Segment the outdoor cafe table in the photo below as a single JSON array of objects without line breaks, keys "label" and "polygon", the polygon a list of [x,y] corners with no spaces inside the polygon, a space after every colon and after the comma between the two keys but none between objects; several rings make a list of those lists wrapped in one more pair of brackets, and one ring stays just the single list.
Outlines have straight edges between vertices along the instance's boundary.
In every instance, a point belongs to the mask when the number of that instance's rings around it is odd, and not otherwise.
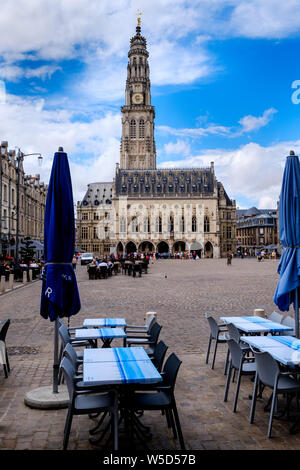
[{"label": "outdoor cafe table", "polygon": [[267,352],[277,361],[286,366],[292,367],[299,366],[300,360],[300,340],[294,337],[290,336],[241,336],[240,340],[259,350],[262,352]]},{"label": "outdoor cafe table", "polygon": [[94,318],[92,319],[85,319],[83,323],[83,327],[95,328],[108,327],[126,327],[126,322],[125,318]]},{"label": "outdoor cafe table", "polygon": [[84,385],[90,386],[94,385],[119,384],[142,383],[154,383],[162,380],[161,376],[153,364],[150,358],[142,347],[131,347],[133,348],[87,349],[84,350],[83,363],[83,379]]},{"label": "outdoor cafe table", "polygon": [[98,341],[96,340],[101,339],[103,343],[103,348],[109,348],[111,343],[114,338],[121,338],[126,339],[126,335],[125,331],[121,328],[83,328],[79,329],[75,329],[75,340],[84,340],[88,339]]},{"label": "outdoor cafe table", "polygon": [[292,331],[294,328],[284,325],[280,324],[264,318],[256,316],[235,316],[233,317],[222,317],[219,319],[223,322],[228,324],[231,323],[237,328],[241,331],[247,334],[251,334],[270,333],[272,334],[277,333],[282,333],[288,331]]},{"label": "outdoor cafe table", "polygon": [[[83,364],[83,384],[89,387],[107,385],[115,386],[118,394],[124,397],[123,404],[126,403],[126,394],[132,392],[130,384],[148,384],[162,382],[162,377],[153,364],[150,358],[142,347],[133,347],[131,348],[88,349],[84,349]],[[134,427],[141,429],[147,429],[141,425],[137,416],[129,416],[125,407],[121,409],[121,417],[119,423],[126,415],[125,426],[125,432],[128,437],[127,427],[128,419],[130,419]],[[103,419],[100,419],[99,423],[93,431],[93,435],[97,431]],[[94,445],[99,443],[102,437],[93,440]]]}]

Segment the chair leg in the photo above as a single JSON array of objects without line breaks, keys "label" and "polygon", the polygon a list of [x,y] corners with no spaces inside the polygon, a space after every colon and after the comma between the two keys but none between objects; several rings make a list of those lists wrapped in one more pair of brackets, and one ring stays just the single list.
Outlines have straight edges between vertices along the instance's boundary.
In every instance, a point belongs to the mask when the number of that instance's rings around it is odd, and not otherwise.
[{"label": "chair leg", "polygon": [[114,407],[112,423],[113,423],[114,443],[114,451],[117,451],[118,449],[118,409],[117,400]]},{"label": "chair leg", "polygon": [[224,376],[225,374],[226,376],[228,367],[230,354],[229,348],[228,349],[225,362],[224,369]]},{"label": "chair leg", "polygon": [[210,337],[209,340],[207,353],[206,358],[206,365],[208,362],[210,351],[212,339],[212,335],[210,333]]},{"label": "chair leg", "polygon": [[231,360],[229,364],[229,368],[228,370],[226,383],[224,397],[224,402],[226,402],[227,401],[229,388],[231,376],[232,370],[232,363]]},{"label": "chair leg", "polygon": [[8,358],[7,348],[5,352],[6,354],[6,363],[8,372],[10,372],[10,366]]},{"label": "chair leg", "polygon": [[236,412],[237,403],[238,399],[239,392],[241,379],[241,370],[242,364],[238,372],[238,377],[236,386],[236,390],[234,400],[233,408],[233,412]]},{"label": "chair leg", "polygon": [[214,369],[214,367],[216,355],[218,343],[218,340],[216,339],[215,347],[214,352],[212,364],[211,369]]},{"label": "chair leg", "polygon": [[173,435],[174,439],[177,439],[177,434],[176,427],[174,421],[173,412],[172,414],[172,409],[168,410],[166,410],[169,415],[170,424],[173,431]]},{"label": "chair leg", "polygon": [[277,394],[275,388],[273,391],[273,395],[271,408],[269,422],[267,434],[267,437],[270,438],[271,436],[272,425],[274,412],[275,407],[277,399]]},{"label": "chair leg", "polygon": [[256,372],[254,386],[253,390],[251,406],[250,412],[250,416],[249,420],[250,424],[252,424],[254,420],[255,409],[256,405],[257,395],[258,390],[259,382],[258,374]]},{"label": "chair leg", "polygon": [[179,417],[175,401],[174,399],[172,409],[173,411],[176,425],[179,439],[181,450],[185,450],[185,446],[182,433]]},{"label": "chair leg", "polygon": [[72,422],[73,414],[71,408],[70,409],[69,407],[68,412],[65,426],[64,433],[63,450],[66,450],[68,445],[70,431]]}]

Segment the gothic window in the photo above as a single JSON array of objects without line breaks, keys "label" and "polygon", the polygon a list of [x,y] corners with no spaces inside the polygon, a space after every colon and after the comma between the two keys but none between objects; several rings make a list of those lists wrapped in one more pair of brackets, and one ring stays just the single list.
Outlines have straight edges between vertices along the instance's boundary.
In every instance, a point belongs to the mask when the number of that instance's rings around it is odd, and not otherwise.
[{"label": "gothic window", "polygon": [[97,229],[97,227],[93,227],[93,237],[94,239],[98,238]]},{"label": "gothic window", "polygon": [[144,233],[149,233],[150,231],[150,221],[149,217],[145,217],[144,220]]},{"label": "gothic window", "polygon": [[160,216],[159,215],[156,219],[156,232],[161,233],[162,233],[162,220]]},{"label": "gothic window", "polygon": [[185,231],[185,225],[184,216],[182,216],[180,220],[180,231],[183,232]]},{"label": "gothic window", "polygon": [[144,138],[144,136],[145,124],[143,119],[140,119],[139,124],[139,138]]},{"label": "gothic window", "polygon": [[174,231],[174,218],[172,215],[169,217],[168,230],[171,233],[175,232]]},{"label": "gothic window", "polygon": [[197,232],[197,220],[196,216],[193,216],[192,219],[192,232]]},{"label": "gothic window", "polygon": [[124,216],[121,216],[120,219],[120,223],[119,221],[120,227],[120,232],[122,232],[122,233],[126,232],[126,220]]},{"label": "gothic window", "polygon": [[136,217],[132,219],[132,232],[138,232],[138,221]]},{"label": "gothic window", "polygon": [[209,218],[210,217],[206,216],[204,218],[204,232],[210,232],[210,223]]},{"label": "gothic window", "polygon": [[227,232],[226,230],[227,239],[233,238],[232,237],[232,232],[231,228],[232,230],[231,226],[227,226]]},{"label": "gothic window", "polygon": [[132,138],[136,138],[136,122],[133,118],[130,122],[130,137]]}]

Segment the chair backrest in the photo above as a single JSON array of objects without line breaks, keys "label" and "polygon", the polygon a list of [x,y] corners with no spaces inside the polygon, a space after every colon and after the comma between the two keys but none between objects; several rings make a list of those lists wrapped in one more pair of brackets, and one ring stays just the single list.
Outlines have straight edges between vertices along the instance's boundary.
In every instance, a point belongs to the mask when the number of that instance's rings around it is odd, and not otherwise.
[{"label": "chair backrest", "polygon": [[74,394],[75,389],[74,384],[75,369],[73,365],[70,360],[66,357],[64,357],[60,365],[61,370],[62,369],[64,376],[66,380],[69,396],[70,400],[73,400]]},{"label": "chair backrest", "polygon": [[7,319],[4,323],[1,329],[0,334],[0,340],[5,342],[5,340],[7,332],[8,329],[11,321],[10,319]]},{"label": "chair backrest", "polygon": [[273,387],[275,382],[276,377],[280,372],[279,366],[275,359],[267,352],[258,352],[254,350],[253,351],[255,358],[256,366],[259,379],[264,384],[268,386]]},{"label": "chair backrest", "polygon": [[230,323],[227,325],[229,337],[234,340],[238,343],[240,342],[240,333],[238,329],[234,324]]},{"label": "chair backrest", "polygon": [[155,322],[152,326],[149,332],[150,340],[150,341],[155,343],[156,345],[158,340],[158,339],[162,326]]},{"label": "chair backrest", "polygon": [[294,329],[291,331],[286,331],[281,334],[285,335],[289,335],[294,336],[295,334],[295,319],[289,316],[288,316],[284,318],[281,323],[286,326],[292,327]]},{"label": "chair backrest", "polygon": [[174,352],[167,359],[163,368],[164,374],[164,380],[166,384],[170,386],[172,391],[174,390],[177,376],[179,368],[182,362],[177,356]]},{"label": "chair backrest", "polygon": [[208,322],[211,330],[211,334],[214,339],[216,339],[218,335],[219,329],[218,325],[215,319],[211,316],[209,317],[207,317]]},{"label": "chair backrest", "polygon": [[274,322],[281,323],[282,319],[283,319],[283,315],[280,314],[274,311],[268,316],[268,319]]},{"label": "chair backrest", "polygon": [[71,339],[67,328],[66,325],[62,324],[59,329],[59,334],[61,338],[62,342],[64,346],[64,348],[67,344],[71,342]]},{"label": "chair backrest", "polygon": [[148,315],[146,321],[145,326],[147,329],[147,333],[149,332],[152,326],[155,321],[156,318],[155,315],[151,314],[152,315]]},{"label": "chair backrest", "polygon": [[160,341],[156,346],[153,355],[153,363],[158,371],[159,372],[161,371],[163,362],[167,351],[168,347],[163,341]]},{"label": "chair backrest", "polygon": [[239,369],[241,365],[243,356],[243,352],[240,346],[234,339],[231,339],[227,341],[227,342],[231,356],[231,358],[232,364],[234,368]]},{"label": "chair backrest", "polygon": [[76,352],[71,344],[72,343],[67,343],[65,347],[63,352],[63,356],[67,357],[72,363],[76,370],[78,360]]}]

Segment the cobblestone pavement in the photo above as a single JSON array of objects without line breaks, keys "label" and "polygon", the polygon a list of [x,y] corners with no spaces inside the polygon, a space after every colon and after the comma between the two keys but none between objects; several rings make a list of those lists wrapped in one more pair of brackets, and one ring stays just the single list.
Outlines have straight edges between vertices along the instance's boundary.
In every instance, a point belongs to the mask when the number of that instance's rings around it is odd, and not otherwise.
[{"label": "cobblestone pavement", "polygon": [[[252,315],[254,308],[263,308],[270,314],[275,308],[273,296],[278,276],[276,272],[278,262],[269,260],[259,263],[254,259],[234,259],[231,266],[226,266],[226,260],[159,260],[150,265],[149,274],[134,278],[119,274],[106,280],[88,280],[86,267],[77,266],[77,275],[82,305],[81,313],[71,318],[70,326],[82,325],[84,318],[99,316],[124,316],[131,324],[142,324],[146,311],[157,311],[159,321],[163,326],[161,337],[169,346],[168,354],[174,350],[183,362],[177,379],[176,397],[187,449],[298,449],[300,445],[300,432],[294,436],[289,434],[290,423],[283,419],[274,421],[273,439],[266,439],[268,414],[262,410],[269,392],[257,406],[255,423],[251,426],[248,421],[250,406],[249,395],[254,385],[247,377],[243,377],[237,412],[231,413],[234,385],[230,387],[229,402],[223,403],[225,379],[223,368],[226,350],[224,345],[220,345],[214,370],[204,363],[209,331],[205,313],[211,314],[217,318],[227,315]],[[11,324],[7,337],[11,366],[10,376],[6,380],[0,367],[0,449],[61,449],[66,410],[37,410],[28,408],[24,403],[24,396],[28,390],[52,384],[53,336],[53,324],[39,316],[41,282],[37,281],[0,297],[0,320],[11,318]],[[167,428],[165,418],[158,412],[145,412],[143,422],[151,425],[153,438],[148,445],[149,449],[176,449],[178,445]],[[74,417],[69,444],[69,449],[96,449],[88,441],[91,420],[86,416]],[[127,448],[127,440],[120,434],[120,448]],[[116,339],[113,346],[121,345]]]}]

